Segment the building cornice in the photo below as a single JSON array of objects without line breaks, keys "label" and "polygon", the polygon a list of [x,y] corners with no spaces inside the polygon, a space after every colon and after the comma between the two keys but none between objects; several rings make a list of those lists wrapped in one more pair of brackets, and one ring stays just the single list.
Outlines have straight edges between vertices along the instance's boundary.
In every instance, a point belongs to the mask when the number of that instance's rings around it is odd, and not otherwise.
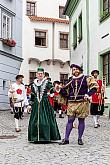
[{"label": "building cornice", "polygon": [[53,64],[54,65],[58,62],[59,63],[61,68],[63,68],[65,64],[69,64],[67,65],[70,66],[70,61],[69,60],[67,61],[63,61],[59,59],[48,59],[42,60],[42,61],[36,58],[29,58],[28,60],[28,64],[32,63],[31,62],[31,61],[35,61],[37,64],[41,65],[41,63],[46,62],[47,62],[47,65]]},{"label": "building cornice", "polygon": [[9,9],[4,6],[0,4],[0,8],[8,12],[14,16],[17,14],[15,13]]},{"label": "building cornice", "polygon": [[12,54],[8,53],[4,51],[1,51],[0,49],[0,54],[4,56],[8,57],[21,62],[23,61],[23,58],[16,56]]},{"label": "building cornice", "polygon": [[69,24],[69,20],[62,19],[52,18],[44,17],[32,16],[28,16],[31,21],[43,22],[47,22],[58,23]]},{"label": "building cornice", "polygon": [[67,2],[65,6],[64,14],[70,17],[71,17],[72,14],[75,10],[77,5],[80,0],[67,0]]}]

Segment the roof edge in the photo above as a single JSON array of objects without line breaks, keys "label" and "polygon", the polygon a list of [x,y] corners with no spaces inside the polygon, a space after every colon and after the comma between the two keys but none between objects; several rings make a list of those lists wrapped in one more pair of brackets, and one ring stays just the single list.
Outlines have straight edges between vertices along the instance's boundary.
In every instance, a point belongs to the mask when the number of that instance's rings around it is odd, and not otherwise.
[{"label": "roof edge", "polygon": [[69,20],[65,19],[52,18],[46,17],[30,16],[28,16],[31,21],[35,21],[44,22],[49,22],[60,23],[69,24]]},{"label": "roof edge", "polygon": [[80,0],[67,0],[67,2],[65,6],[64,14],[70,17],[71,17],[72,14],[75,10],[77,5]]}]

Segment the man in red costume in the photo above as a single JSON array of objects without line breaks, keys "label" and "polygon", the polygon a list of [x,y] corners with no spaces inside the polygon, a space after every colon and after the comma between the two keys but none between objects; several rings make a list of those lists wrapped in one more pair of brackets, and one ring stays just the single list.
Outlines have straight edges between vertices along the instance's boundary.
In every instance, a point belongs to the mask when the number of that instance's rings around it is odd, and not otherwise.
[{"label": "man in red costume", "polygon": [[93,115],[94,124],[94,128],[96,128],[100,127],[99,121],[98,121],[100,116],[102,116],[104,111],[104,87],[102,82],[103,81],[98,79],[99,71],[97,70],[93,70],[91,73],[91,74],[94,78],[98,84],[99,88],[98,88],[96,93],[92,95],[91,107],[90,108],[91,115]]}]

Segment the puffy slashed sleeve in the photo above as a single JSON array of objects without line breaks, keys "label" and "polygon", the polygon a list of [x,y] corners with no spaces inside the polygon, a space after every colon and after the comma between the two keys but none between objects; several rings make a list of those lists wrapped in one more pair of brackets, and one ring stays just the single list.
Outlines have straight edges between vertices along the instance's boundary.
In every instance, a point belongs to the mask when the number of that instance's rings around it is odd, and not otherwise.
[{"label": "puffy slashed sleeve", "polygon": [[53,87],[52,82],[49,81],[47,84],[47,91],[51,92],[49,93],[51,94],[55,92],[54,85]]},{"label": "puffy slashed sleeve", "polygon": [[24,101],[25,106],[28,106],[29,105],[27,97],[26,92],[25,86],[23,86],[23,89]]},{"label": "puffy slashed sleeve", "polygon": [[15,89],[15,85],[17,84],[12,84],[9,89],[8,93],[8,97],[11,98],[17,98],[17,95],[15,91],[17,91]]},{"label": "puffy slashed sleeve", "polygon": [[93,76],[89,76],[91,77],[87,77],[87,84],[89,89],[88,94],[90,96],[97,92],[98,87],[99,88],[98,84],[95,80]]},{"label": "puffy slashed sleeve", "polygon": [[67,97],[69,95],[69,91],[72,80],[72,77],[70,77],[67,83],[67,85],[66,83],[62,89],[61,88],[60,94],[65,97]]},{"label": "puffy slashed sleeve", "polygon": [[8,93],[8,97],[11,98],[12,98],[12,94],[13,95],[10,91],[9,89]]}]

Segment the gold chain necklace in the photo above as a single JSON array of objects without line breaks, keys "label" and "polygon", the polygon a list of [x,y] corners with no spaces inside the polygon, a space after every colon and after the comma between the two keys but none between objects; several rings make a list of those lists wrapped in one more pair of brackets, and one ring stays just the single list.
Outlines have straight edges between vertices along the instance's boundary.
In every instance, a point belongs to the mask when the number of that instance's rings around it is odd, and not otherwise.
[{"label": "gold chain necklace", "polygon": [[[76,80],[75,85],[75,86],[74,88],[72,84],[71,85],[73,89],[73,93],[75,97],[74,101],[75,100],[76,100],[77,97],[80,90],[82,86],[83,81],[85,77],[84,75],[83,77],[80,84],[79,89],[78,88],[78,84]],[[74,89],[75,88],[75,91]]]}]

